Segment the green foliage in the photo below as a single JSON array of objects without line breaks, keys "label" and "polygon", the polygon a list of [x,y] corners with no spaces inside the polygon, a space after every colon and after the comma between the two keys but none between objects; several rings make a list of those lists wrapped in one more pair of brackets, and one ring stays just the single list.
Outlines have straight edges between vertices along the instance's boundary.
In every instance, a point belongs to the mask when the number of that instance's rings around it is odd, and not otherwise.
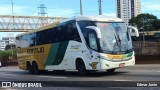
[{"label": "green foliage", "polygon": [[3,61],[9,60],[9,56],[10,57],[16,58],[16,50],[11,51],[13,50],[8,50],[6,51],[0,51],[0,60]]},{"label": "green foliage", "polygon": [[160,28],[160,21],[156,16],[149,14],[141,14],[136,17],[134,17],[129,20],[129,24],[133,26],[136,26],[139,30],[143,30],[144,28],[144,31],[159,30]]}]

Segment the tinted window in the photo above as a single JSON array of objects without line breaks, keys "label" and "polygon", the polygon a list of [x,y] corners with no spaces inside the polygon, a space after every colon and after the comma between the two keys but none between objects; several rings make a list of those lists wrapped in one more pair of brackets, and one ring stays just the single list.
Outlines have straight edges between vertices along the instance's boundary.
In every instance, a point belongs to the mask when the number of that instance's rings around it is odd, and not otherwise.
[{"label": "tinted window", "polygon": [[52,28],[50,29],[45,30],[37,32],[36,33],[36,45],[40,45],[44,44],[53,43],[55,40],[55,33],[56,33],[54,29]]},{"label": "tinted window", "polygon": [[22,36],[21,39],[21,43],[22,47],[24,47],[35,46],[35,33],[30,33],[32,34],[27,34]]},{"label": "tinted window", "polygon": [[22,36],[23,43],[25,43],[27,48],[27,46],[29,46],[40,45],[52,43],[59,42],[68,41],[70,40],[81,41],[76,25],[75,21],[73,22],[74,21],[70,21],[59,25],[56,27],[40,31]]},{"label": "tinted window", "polygon": [[81,30],[85,39],[87,38],[87,33],[88,29],[85,27],[90,26],[95,26],[95,23],[92,21],[79,21],[78,23]]},{"label": "tinted window", "polygon": [[73,23],[69,23],[63,26],[62,27],[62,39],[63,41],[70,40],[81,41],[79,34],[77,29],[76,24],[75,22],[71,22]]}]

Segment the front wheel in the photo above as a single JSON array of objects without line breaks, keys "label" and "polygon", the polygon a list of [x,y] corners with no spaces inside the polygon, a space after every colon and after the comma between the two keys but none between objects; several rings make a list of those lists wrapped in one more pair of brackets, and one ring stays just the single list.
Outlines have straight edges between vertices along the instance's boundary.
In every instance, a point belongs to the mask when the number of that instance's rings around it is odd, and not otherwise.
[{"label": "front wheel", "polygon": [[115,72],[115,69],[111,69],[107,70],[107,72],[111,74]]},{"label": "front wheel", "polygon": [[86,75],[87,73],[87,71],[83,62],[79,62],[77,66],[78,73],[81,75]]}]

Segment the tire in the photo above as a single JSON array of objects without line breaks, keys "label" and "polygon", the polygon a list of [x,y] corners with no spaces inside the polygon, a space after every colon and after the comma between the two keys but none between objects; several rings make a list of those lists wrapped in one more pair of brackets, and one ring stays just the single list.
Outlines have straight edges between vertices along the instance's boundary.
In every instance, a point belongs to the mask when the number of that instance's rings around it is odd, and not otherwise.
[{"label": "tire", "polygon": [[86,75],[87,73],[87,69],[86,71],[85,64],[82,62],[84,61],[81,61],[77,63],[77,68],[79,75]]},{"label": "tire", "polygon": [[28,64],[27,65],[27,69],[31,75],[32,73],[33,75],[33,69],[30,63]]},{"label": "tire", "polygon": [[33,71],[33,74],[39,74],[39,71],[37,63],[33,63],[32,67]]},{"label": "tire", "polygon": [[65,70],[55,70],[52,72],[59,72],[57,73],[61,72],[65,72]]},{"label": "tire", "polygon": [[115,69],[111,69],[107,70],[108,73],[111,74],[115,72]]}]

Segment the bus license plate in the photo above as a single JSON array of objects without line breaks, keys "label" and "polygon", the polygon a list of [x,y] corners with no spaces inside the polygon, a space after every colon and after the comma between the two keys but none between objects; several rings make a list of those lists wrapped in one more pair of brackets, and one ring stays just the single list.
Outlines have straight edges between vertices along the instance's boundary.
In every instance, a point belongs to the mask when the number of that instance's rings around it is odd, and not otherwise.
[{"label": "bus license plate", "polygon": [[125,65],[125,63],[121,63],[120,62],[119,67],[124,67]]}]

